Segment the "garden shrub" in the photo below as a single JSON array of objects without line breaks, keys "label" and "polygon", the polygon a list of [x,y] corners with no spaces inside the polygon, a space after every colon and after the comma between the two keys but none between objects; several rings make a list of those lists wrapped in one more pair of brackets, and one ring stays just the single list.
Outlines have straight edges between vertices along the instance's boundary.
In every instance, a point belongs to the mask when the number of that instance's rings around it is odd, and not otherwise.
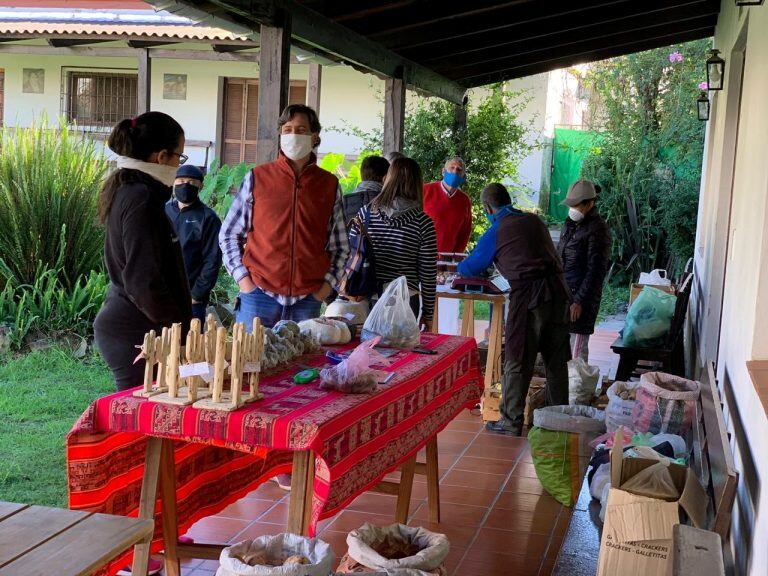
[{"label": "garden shrub", "polygon": [[[26,128],[4,128],[0,137],[0,265],[0,288],[8,281],[20,286],[35,283],[40,265],[45,269],[57,268],[60,277],[62,287],[69,288],[94,270],[102,270],[103,232],[96,224],[96,213],[99,191],[107,169],[107,162],[92,140],[78,134],[63,122],[56,128],[48,128],[45,119]],[[62,252],[64,244],[68,249]]]}]

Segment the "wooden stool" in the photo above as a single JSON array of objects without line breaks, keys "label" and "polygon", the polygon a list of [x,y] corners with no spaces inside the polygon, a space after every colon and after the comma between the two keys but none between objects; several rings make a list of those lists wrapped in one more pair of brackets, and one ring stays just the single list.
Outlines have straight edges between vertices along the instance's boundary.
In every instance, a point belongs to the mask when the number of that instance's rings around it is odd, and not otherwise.
[{"label": "wooden stool", "polygon": [[465,301],[460,335],[469,338],[474,338],[474,302],[479,301],[489,302],[491,304],[492,316],[490,324],[490,332],[488,342],[488,354],[486,362],[484,385],[486,389],[490,388],[494,382],[501,382],[502,372],[501,358],[503,347],[503,308],[507,296],[503,294],[492,295],[488,294],[476,294],[460,292],[443,292],[437,291],[435,301],[434,318],[438,319],[438,308],[440,298],[456,299]]}]

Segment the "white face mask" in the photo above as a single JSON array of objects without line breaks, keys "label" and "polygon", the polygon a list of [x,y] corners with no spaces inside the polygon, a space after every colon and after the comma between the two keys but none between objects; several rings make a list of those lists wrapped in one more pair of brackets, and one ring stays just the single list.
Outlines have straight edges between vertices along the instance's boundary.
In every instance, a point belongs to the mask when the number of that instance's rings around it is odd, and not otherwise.
[{"label": "white face mask", "polygon": [[584,219],[584,214],[575,208],[571,207],[569,210],[568,214],[569,218],[575,222],[578,222]]},{"label": "white face mask", "polygon": [[282,134],[280,137],[280,146],[285,156],[294,161],[305,158],[311,154],[313,146],[312,143],[312,136],[305,134]]}]

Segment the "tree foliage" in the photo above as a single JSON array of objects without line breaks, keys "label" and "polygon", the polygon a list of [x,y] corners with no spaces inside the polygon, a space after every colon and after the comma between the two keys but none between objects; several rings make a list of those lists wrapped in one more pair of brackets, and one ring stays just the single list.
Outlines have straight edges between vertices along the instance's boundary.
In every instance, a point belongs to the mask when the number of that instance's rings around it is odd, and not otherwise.
[{"label": "tree foliage", "polygon": [[702,40],[653,50],[600,62],[592,66],[585,79],[600,104],[599,114],[604,130],[598,147],[584,162],[582,175],[600,184],[603,190],[598,206],[613,231],[612,258],[628,276],[635,277],[638,271],[661,267],[678,271],[693,253],[703,148],[704,125],[696,116],[696,100],[700,91],[699,85],[705,74],[704,65],[710,41]]},{"label": "tree foliage", "polygon": [[[530,205],[526,189],[518,184],[518,166],[537,144],[528,138],[529,126],[519,119],[529,100],[524,93],[506,91],[500,84],[478,93],[477,99],[470,99],[466,112],[467,116],[466,129],[458,119],[456,106],[438,98],[419,99],[408,107],[405,122],[403,153],[419,162],[426,182],[440,179],[445,161],[454,156],[460,156],[465,160],[467,169],[467,183],[462,187],[472,197],[475,227],[473,241],[487,226],[479,200],[480,193],[487,184],[494,182],[504,182],[518,201]],[[352,133],[362,138],[368,150],[382,150],[382,129],[367,132],[352,129]]]}]

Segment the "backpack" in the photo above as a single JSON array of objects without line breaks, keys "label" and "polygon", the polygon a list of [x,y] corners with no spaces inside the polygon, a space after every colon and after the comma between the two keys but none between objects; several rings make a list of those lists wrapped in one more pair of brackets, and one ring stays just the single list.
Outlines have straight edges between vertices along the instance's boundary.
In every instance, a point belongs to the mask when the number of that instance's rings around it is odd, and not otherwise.
[{"label": "backpack", "polygon": [[342,296],[362,298],[368,298],[378,292],[378,286],[375,269],[375,260],[372,240],[368,232],[370,224],[370,207],[364,211],[365,217],[364,222],[359,215],[351,219],[348,226],[348,230],[356,230],[357,234],[349,237],[350,252],[339,286],[339,291]]}]

